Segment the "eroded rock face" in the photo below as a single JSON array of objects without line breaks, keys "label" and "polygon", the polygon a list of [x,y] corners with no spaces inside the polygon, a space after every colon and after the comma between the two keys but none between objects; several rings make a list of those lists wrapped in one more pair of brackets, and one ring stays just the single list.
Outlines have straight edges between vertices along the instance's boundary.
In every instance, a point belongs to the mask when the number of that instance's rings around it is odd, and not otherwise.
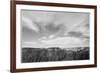
[{"label": "eroded rock face", "polygon": [[[49,49],[45,48],[22,48],[22,63],[35,62],[41,62],[56,61],[69,61],[74,60],[72,61],[77,60],[88,60],[89,58],[89,47],[76,47],[74,48],[79,50],[73,50],[70,48],[69,50],[65,50],[68,48],[51,47],[47,48]],[[85,49],[80,49],[83,48]]]}]

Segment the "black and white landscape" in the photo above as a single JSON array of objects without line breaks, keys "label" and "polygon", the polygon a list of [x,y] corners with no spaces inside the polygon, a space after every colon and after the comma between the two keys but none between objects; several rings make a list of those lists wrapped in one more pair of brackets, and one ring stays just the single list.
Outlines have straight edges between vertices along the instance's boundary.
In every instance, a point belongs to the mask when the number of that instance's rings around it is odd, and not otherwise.
[{"label": "black and white landscape", "polygon": [[89,13],[75,12],[70,12],[52,11],[47,11],[25,10],[21,10],[21,42],[22,50],[21,55],[22,55],[21,59],[22,63],[39,62],[62,61],[79,60],[89,60],[89,51],[90,47],[89,45],[90,37],[89,18],[90,14]]}]

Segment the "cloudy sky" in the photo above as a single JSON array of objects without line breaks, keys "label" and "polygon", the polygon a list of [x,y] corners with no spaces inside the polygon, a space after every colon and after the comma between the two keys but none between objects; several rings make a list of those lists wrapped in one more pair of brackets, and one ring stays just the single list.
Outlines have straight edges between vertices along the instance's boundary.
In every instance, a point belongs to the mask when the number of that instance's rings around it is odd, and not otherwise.
[{"label": "cloudy sky", "polygon": [[40,47],[53,46],[69,47],[76,46],[85,46],[89,45],[89,13],[84,13],[68,12],[62,12],[46,11],[42,11],[26,10],[21,10],[21,33],[22,47],[38,47],[36,46]]}]

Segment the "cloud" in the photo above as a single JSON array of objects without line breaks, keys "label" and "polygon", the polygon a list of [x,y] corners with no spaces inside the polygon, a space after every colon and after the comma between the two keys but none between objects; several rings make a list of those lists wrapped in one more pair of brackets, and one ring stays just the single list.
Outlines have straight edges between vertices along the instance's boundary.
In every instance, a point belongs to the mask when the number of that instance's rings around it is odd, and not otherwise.
[{"label": "cloud", "polygon": [[64,38],[59,37],[59,38],[47,40],[41,40],[42,43],[49,44],[84,44],[84,40],[82,41],[81,39],[73,37],[62,37]]},{"label": "cloud", "polygon": [[53,39],[56,35],[54,34],[52,34],[48,36],[44,36],[39,39],[40,41],[43,40]]},{"label": "cloud", "polygon": [[22,17],[22,24],[23,26],[28,28],[29,29],[36,31],[34,32],[39,32],[39,30],[37,26],[36,27],[36,23],[35,25],[32,20],[27,17],[23,16]]},{"label": "cloud", "polygon": [[22,42],[25,44],[37,44],[37,42]]},{"label": "cloud", "polygon": [[66,48],[73,47],[85,47],[89,46],[89,45],[88,41],[87,44],[85,39],[81,39],[73,37],[64,37],[62,38],[60,37],[55,39],[49,40],[45,39],[47,40],[40,40],[40,42],[35,41],[37,42],[23,42],[22,47],[36,47],[41,48],[44,47],[42,48],[53,47],[61,47],[65,48],[66,46]]},{"label": "cloud", "polygon": [[[67,22],[66,27],[68,27],[65,33],[65,35],[68,35],[68,33],[76,30],[80,28],[80,30],[83,30],[83,26],[87,24],[89,24],[89,14],[83,14],[85,13],[81,14],[77,13],[78,14],[73,14],[73,16],[71,18],[67,19]],[[69,26],[70,26],[70,27],[69,28]],[[80,27],[79,28],[79,26],[80,26]]]}]

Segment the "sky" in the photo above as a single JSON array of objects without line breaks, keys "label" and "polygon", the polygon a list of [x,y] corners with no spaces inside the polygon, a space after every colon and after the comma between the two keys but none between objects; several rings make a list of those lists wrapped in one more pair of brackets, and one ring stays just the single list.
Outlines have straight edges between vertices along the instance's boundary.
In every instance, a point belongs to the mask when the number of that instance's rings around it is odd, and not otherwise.
[{"label": "sky", "polygon": [[85,13],[71,12],[65,12],[57,11],[59,12],[53,11],[41,11],[37,10],[39,11],[31,10],[21,10],[21,33],[22,47],[49,47],[53,46],[53,47],[57,46],[64,47],[75,47],[79,46],[77,47],[84,46],[89,46],[89,37],[90,39],[89,30],[90,30],[89,27],[89,13]]}]

